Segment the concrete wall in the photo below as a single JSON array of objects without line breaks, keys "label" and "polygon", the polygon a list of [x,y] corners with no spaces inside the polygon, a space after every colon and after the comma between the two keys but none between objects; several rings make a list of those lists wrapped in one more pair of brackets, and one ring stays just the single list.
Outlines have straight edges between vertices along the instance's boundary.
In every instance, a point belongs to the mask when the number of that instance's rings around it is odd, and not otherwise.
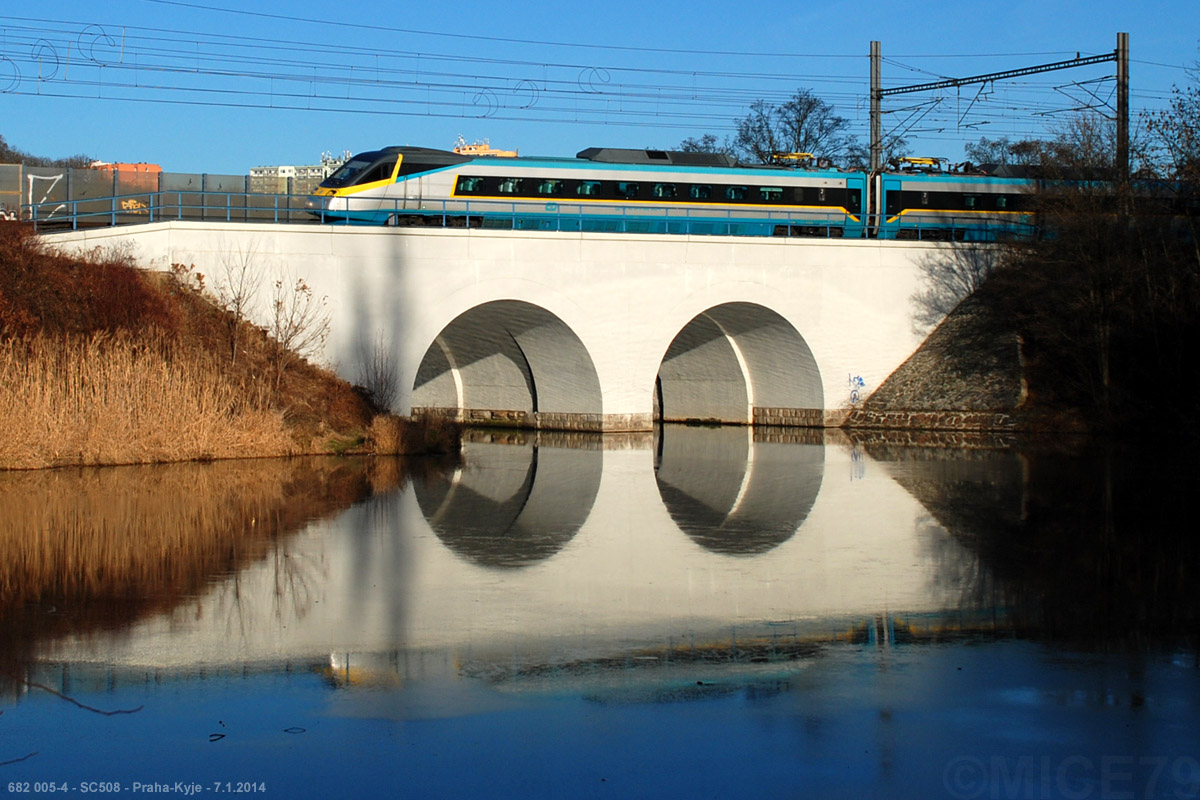
[{"label": "concrete wall", "polygon": [[349,380],[359,381],[364,360],[379,341],[396,360],[401,376],[396,411],[437,407],[467,416],[551,427],[611,430],[647,430],[659,403],[666,418],[804,424],[838,421],[850,407],[850,377],[862,377],[866,396],[915,350],[921,339],[911,330],[909,297],[918,289],[918,263],[939,248],[932,243],[718,237],[175,222],[48,236],[59,246],[88,249],[132,242],[136,257],[147,267],[165,269],[172,263],[188,264],[217,281],[231,252],[246,257],[270,276],[302,277],[328,302],[334,322],[324,358]]}]

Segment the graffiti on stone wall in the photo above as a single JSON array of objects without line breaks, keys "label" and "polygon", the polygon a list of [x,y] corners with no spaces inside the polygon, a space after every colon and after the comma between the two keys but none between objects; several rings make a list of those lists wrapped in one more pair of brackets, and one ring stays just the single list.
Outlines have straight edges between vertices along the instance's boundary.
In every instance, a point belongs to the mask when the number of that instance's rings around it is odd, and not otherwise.
[{"label": "graffiti on stone wall", "polygon": [[852,376],[848,374],[849,394],[850,405],[856,405],[865,398],[865,380],[860,376]]}]

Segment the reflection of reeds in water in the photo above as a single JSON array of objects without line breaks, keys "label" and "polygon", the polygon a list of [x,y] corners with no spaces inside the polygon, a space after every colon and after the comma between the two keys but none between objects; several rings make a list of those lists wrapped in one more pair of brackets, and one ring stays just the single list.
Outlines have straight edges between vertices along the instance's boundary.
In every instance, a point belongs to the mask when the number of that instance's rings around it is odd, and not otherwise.
[{"label": "reflection of reeds in water", "polygon": [[0,473],[0,658],[10,670],[43,638],[129,624],[146,613],[169,609],[183,598],[198,593],[211,580],[233,573],[268,555],[279,538],[302,527],[308,521],[330,515],[371,494],[395,489],[404,477],[401,469],[377,470],[372,464],[340,459],[288,459],[114,468],[77,468],[49,471]]},{"label": "reflection of reeds in water", "polygon": [[138,463],[288,454],[296,450],[279,411],[272,410],[264,398],[247,403],[242,392],[225,376],[213,356],[201,351],[180,347],[165,337],[98,334],[90,337],[9,339],[0,344],[0,468],[38,468],[60,464]]}]

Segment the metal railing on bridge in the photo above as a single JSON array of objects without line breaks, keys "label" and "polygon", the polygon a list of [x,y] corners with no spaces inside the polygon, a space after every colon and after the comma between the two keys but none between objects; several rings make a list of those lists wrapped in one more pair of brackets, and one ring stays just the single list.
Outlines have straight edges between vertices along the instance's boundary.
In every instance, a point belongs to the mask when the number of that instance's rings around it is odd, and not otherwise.
[{"label": "metal railing on bridge", "polygon": [[305,210],[306,195],[282,195],[236,192],[199,192],[165,191],[98,198],[44,202],[21,206],[20,220],[32,222],[37,230],[47,232],[58,230],[140,224],[173,220],[201,220],[235,222],[293,223],[318,221]]},{"label": "metal railing on bridge", "polygon": [[418,209],[406,208],[403,200],[375,202],[370,212],[357,217],[312,209],[310,195],[268,194],[232,191],[173,190],[76,199],[49,200],[19,205],[19,219],[32,222],[38,231],[47,232],[150,223],[175,220],[274,223],[372,224],[386,226],[465,228],[501,230],[801,237],[843,237],[844,214],[813,215],[775,211],[750,215],[736,211],[602,205],[564,207],[556,205],[534,209],[514,203],[486,201],[426,202]]},{"label": "metal railing on bridge", "polygon": [[36,167],[19,164],[0,164],[0,219],[30,221],[43,230],[132,224],[173,219],[285,222],[313,221],[313,217],[303,211],[312,181],[288,178],[256,178],[246,175],[233,175],[109,170],[84,168]]}]

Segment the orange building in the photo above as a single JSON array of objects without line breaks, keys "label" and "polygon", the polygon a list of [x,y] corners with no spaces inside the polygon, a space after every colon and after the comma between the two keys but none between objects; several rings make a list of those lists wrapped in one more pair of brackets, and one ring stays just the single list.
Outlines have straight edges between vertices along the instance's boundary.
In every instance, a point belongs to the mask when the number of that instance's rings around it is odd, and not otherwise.
[{"label": "orange building", "polygon": [[110,172],[116,172],[121,175],[131,174],[158,174],[162,172],[162,167],[156,164],[142,163],[113,163],[96,161],[89,165],[90,169]]}]

